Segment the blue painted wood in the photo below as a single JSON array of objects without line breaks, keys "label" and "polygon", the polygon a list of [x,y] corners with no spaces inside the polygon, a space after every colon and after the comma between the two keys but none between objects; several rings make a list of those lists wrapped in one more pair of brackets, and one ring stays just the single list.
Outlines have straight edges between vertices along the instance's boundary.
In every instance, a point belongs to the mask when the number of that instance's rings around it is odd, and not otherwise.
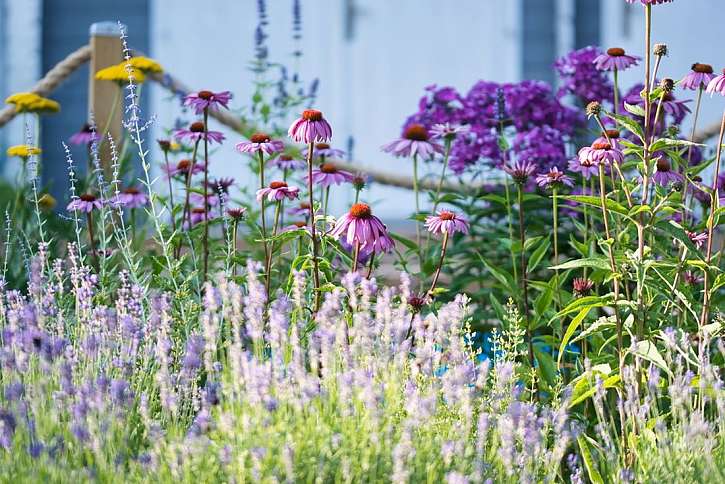
[{"label": "blue painted wood", "polygon": [[[81,46],[88,43],[90,25],[95,22],[110,20],[123,22],[128,28],[129,43],[132,48],[148,52],[149,42],[149,9],[147,0],[44,0],[42,16],[42,72],[46,72],[56,63]],[[67,200],[67,173],[61,141],[66,140],[87,121],[88,77],[88,66],[83,66],[71,75],[53,94],[53,98],[60,102],[62,108],[60,114],[44,117],[42,124],[42,144],[44,165],[43,182],[51,187],[50,191],[59,201]],[[72,147],[74,158],[78,167],[83,171],[87,165],[87,155],[84,147]],[[105,121],[97,120],[100,125]]]},{"label": "blue painted wood", "polygon": [[551,66],[555,60],[557,53],[557,15],[556,0],[522,0],[523,64],[522,72],[524,79],[535,79],[554,82],[554,74]]},{"label": "blue painted wood", "polygon": [[574,16],[575,20],[574,47],[580,48],[592,45],[598,45],[601,41],[601,0],[575,0],[574,8],[575,8]]}]

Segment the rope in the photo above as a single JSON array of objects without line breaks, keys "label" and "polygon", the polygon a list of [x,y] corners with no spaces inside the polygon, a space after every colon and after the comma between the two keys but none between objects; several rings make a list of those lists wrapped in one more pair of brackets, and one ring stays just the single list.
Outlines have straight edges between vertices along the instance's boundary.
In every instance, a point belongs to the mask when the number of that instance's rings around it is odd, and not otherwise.
[{"label": "rope", "polygon": [[[41,79],[31,88],[31,92],[47,97],[67,78],[78,68],[91,59],[91,46],[85,45],[70,54],[64,59],[59,62],[47,72],[45,76]],[[8,106],[0,111],[0,127],[4,126],[17,115],[14,106]]]}]

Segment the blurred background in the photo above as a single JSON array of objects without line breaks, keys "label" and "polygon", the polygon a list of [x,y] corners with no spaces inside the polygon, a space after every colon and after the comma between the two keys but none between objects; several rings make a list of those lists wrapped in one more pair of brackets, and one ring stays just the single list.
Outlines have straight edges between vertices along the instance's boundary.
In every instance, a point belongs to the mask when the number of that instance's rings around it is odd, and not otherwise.
[{"label": "blurred background", "polygon": [[[380,153],[380,145],[398,136],[404,119],[415,111],[426,86],[433,84],[453,86],[464,94],[477,80],[508,81],[535,79],[556,82],[552,66],[557,56],[586,45],[619,46],[636,55],[643,55],[643,8],[618,0],[458,0],[454,2],[427,0],[209,0],[0,0],[0,95],[3,99],[14,92],[27,90],[58,61],[88,41],[88,28],[94,21],[119,20],[128,26],[130,46],[158,60],[164,68],[192,89],[231,90],[236,96],[232,104],[236,110],[250,104],[254,75],[248,66],[262,44],[270,60],[286,64],[306,85],[319,78],[317,105],[334,126],[334,146],[347,150],[350,138],[354,140],[352,158],[361,164],[399,173],[410,173],[411,163]],[[725,0],[677,0],[672,4],[655,7],[653,42],[667,42],[671,54],[661,68],[661,77],[681,78],[694,62],[710,63],[717,69],[725,65],[720,24],[725,15]],[[67,181],[60,142],[78,130],[87,118],[88,67],[83,66],[49,97],[60,101],[63,110],[57,115],[44,117],[42,131],[44,182],[53,183],[53,193],[63,194]],[[409,215],[412,198],[410,191],[375,184],[365,198],[377,204],[376,212],[391,222]],[[173,126],[180,114],[178,101],[169,102],[169,93],[154,85],[144,93],[144,109],[157,117],[151,141]],[[232,148],[240,136],[217,125],[212,127],[226,132],[229,142],[212,158],[212,173],[217,176],[232,176],[251,187],[255,183],[244,171],[243,159]],[[25,137],[21,117],[0,130],[0,173],[10,178],[17,167],[4,156],[8,145],[23,143]],[[715,123],[725,103],[721,97],[705,101],[701,125]],[[635,81],[641,70],[633,69],[620,76],[624,91]],[[353,194],[338,196],[334,202],[339,210],[349,202]],[[85,158],[81,147],[77,160]]]}]

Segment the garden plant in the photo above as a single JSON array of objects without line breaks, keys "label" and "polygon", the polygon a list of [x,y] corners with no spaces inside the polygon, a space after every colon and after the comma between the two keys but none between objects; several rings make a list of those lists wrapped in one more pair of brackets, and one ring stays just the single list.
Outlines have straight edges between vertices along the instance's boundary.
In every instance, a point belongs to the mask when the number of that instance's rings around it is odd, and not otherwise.
[{"label": "garden plant", "polygon": [[[37,146],[39,119],[62,108],[55,101],[32,93],[17,93],[6,99],[25,120],[26,136],[7,152],[21,167],[5,205],[0,286],[0,480],[4,482],[617,482],[725,482],[724,295],[722,215],[725,202],[725,173],[721,168],[725,113],[718,139],[708,144],[697,137],[700,109],[706,102],[725,107],[725,76],[699,59],[676,80],[658,76],[672,46],[652,42],[657,13],[674,0],[626,0],[645,9],[645,44],[638,53],[592,46],[569,53],[556,62],[557,86],[533,80],[511,83],[478,82],[465,94],[452,87],[429,86],[395,139],[380,141],[382,150],[399,158],[394,170],[410,175],[415,198],[406,232],[394,233],[376,213],[365,171],[348,171],[349,157],[335,137],[335,113],[316,110],[317,81],[307,85],[267,57],[263,1],[252,69],[256,78],[248,103],[229,92],[195,91],[175,94],[180,116],[175,127],[160,126],[141,110],[141,89],[151,76],[163,76],[162,62],[134,54],[122,33],[126,58],[95,75],[122,88],[116,108],[123,114],[123,136],[113,140],[106,119],[94,119],[63,144],[68,172],[68,200],[56,202],[39,180],[40,164],[64,162],[46,158]],[[240,172],[254,173],[255,189],[250,191],[233,179],[213,177],[216,148],[223,143],[235,144]],[[213,128],[218,112],[236,117],[236,140]],[[621,87],[618,73],[639,68],[641,84]],[[331,201],[350,192],[355,200],[343,213],[334,213]],[[87,158],[73,156],[75,144]]]}]

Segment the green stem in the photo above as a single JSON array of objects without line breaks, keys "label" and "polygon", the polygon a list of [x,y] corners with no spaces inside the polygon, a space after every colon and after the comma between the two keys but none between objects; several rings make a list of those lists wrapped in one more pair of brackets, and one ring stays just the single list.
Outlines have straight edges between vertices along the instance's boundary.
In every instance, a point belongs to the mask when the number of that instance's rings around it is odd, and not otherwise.
[{"label": "green stem", "polygon": [[312,173],[313,163],[314,142],[310,142],[308,145],[307,159],[308,175],[308,191],[310,210],[310,229],[312,241],[313,276],[315,297],[314,310],[315,314],[320,306],[321,295],[319,290],[320,288],[320,281],[318,259],[318,249],[316,233],[316,224],[314,214],[314,199]]},{"label": "green stem", "polygon": [[439,278],[446,253],[448,243],[449,239],[449,234],[446,230],[443,235],[440,258],[433,278],[431,286],[427,294],[431,298],[433,297],[433,293],[437,284]]},{"label": "green stem", "polygon": [[418,176],[418,166],[417,155],[413,155],[413,186],[415,198],[416,220],[415,219],[416,237],[417,249],[420,265],[422,270],[422,263],[420,251],[421,238],[420,231],[420,225],[417,219],[420,213],[419,195]]},{"label": "green stem", "polygon": [[[267,294],[269,295],[270,288],[272,260],[274,249],[274,241],[272,241],[269,248],[269,253],[266,260],[265,265],[265,276],[266,274],[265,286]],[[272,237],[276,236],[281,212],[282,210],[282,200],[279,200],[276,205],[274,217],[274,221],[272,233]]]},{"label": "green stem", "polygon": [[[686,183],[683,184],[682,199],[682,225],[685,226],[687,221],[687,196],[689,181],[689,177],[687,173],[691,163],[693,146],[688,147],[688,155],[686,160],[686,164],[683,171],[684,171],[686,179]],[[698,90],[696,101],[696,105],[694,114],[692,130],[691,131],[690,142],[694,143],[695,136],[700,113],[703,90],[703,85],[701,84]]]},{"label": "green stem", "polygon": [[[557,189],[554,187],[552,197],[553,222],[554,256],[554,265],[558,266],[559,262],[558,241],[558,204]],[[559,282],[559,270],[555,268],[555,278],[556,296],[557,312],[562,308],[560,287]]]},{"label": "green stem", "polygon": [[[269,258],[269,250],[267,241],[266,222],[266,198],[262,197],[260,201],[261,209],[261,227],[263,243],[264,257],[265,261]],[[259,179],[260,189],[265,188],[264,163],[264,155],[261,149],[258,153],[259,163]]]},{"label": "green stem", "polygon": [[618,114],[619,102],[618,76],[618,70],[615,66],[615,68],[613,71],[614,97],[614,104],[613,111],[616,116]]},{"label": "green stem", "polygon": [[528,344],[528,356],[530,368],[533,370],[535,367],[535,362],[532,330],[530,324],[529,317],[528,294],[527,267],[526,251],[524,250],[525,244],[524,214],[523,205],[523,195],[521,185],[517,183],[517,198],[519,214],[519,238],[521,249],[520,263],[521,265],[521,282],[523,301],[523,313],[527,336]]},{"label": "green stem", "polygon": [[208,107],[204,109],[203,117],[204,127],[204,178],[203,193],[204,215],[203,261],[203,282],[206,282],[208,275],[209,243],[209,223],[208,214],[209,216],[208,197]]},{"label": "green stem", "polygon": [[505,191],[507,216],[509,239],[509,244],[512,266],[515,285],[519,285],[519,280],[517,272],[518,271],[517,267],[515,254],[513,246],[513,239],[514,235],[513,228],[513,216],[509,180],[506,176],[504,185]]}]

